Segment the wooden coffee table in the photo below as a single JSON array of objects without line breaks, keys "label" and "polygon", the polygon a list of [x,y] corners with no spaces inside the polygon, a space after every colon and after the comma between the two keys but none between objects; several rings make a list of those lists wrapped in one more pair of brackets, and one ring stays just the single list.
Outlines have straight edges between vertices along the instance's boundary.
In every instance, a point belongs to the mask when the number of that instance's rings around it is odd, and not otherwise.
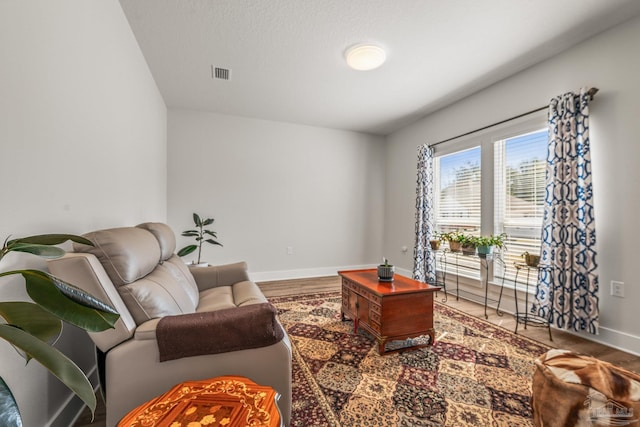
[{"label": "wooden coffee table", "polygon": [[223,376],[200,381],[190,381],[178,384],[166,393],[143,404],[133,410],[119,422],[118,427],[162,427],[200,425],[214,427],[238,427],[243,426],[278,427],[282,426],[281,419],[276,402],[280,395],[270,387],[258,385],[244,377],[236,376]]},{"label": "wooden coffee table", "polygon": [[422,347],[433,344],[435,340],[435,334],[433,322],[434,293],[441,288],[395,274],[392,282],[380,282],[377,275],[377,269],[361,270],[341,271],[337,272],[342,278],[342,308],[341,312],[342,320],[349,318],[354,321],[354,334],[361,327],[373,335],[378,340],[378,351],[381,355],[386,353],[385,347],[386,341],[401,340],[426,335],[430,337],[429,343],[418,344],[391,351]]}]

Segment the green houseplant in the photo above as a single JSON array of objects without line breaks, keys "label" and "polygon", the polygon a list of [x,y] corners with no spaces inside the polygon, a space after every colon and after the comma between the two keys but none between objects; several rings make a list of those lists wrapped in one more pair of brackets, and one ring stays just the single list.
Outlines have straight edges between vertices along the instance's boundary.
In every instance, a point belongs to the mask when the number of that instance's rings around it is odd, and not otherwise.
[{"label": "green houseplant", "polygon": [[450,252],[460,252],[462,243],[465,239],[465,235],[457,230],[450,232],[441,234],[441,239],[448,241]]},{"label": "green houseplant", "polygon": [[[194,237],[197,244],[192,244],[184,247],[178,251],[177,255],[181,257],[188,255],[198,249],[197,261],[194,263],[200,265],[201,263],[201,252],[203,241],[214,245],[224,246],[216,240],[217,236],[216,232],[209,230],[203,228],[214,223],[214,219],[210,218],[203,220],[201,218],[197,213],[193,213],[193,220],[197,229],[186,230],[181,235],[185,237]],[[206,238],[206,236],[210,236],[210,238]]]},{"label": "green houseplant", "polygon": [[430,245],[433,251],[438,250],[439,250],[442,242],[446,240],[447,239],[442,236],[444,235],[438,232],[439,231],[434,231],[432,238],[430,240]]},{"label": "green houseplant", "polygon": [[478,254],[483,255],[487,255],[492,253],[494,247],[500,248],[504,248],[506,237],[508,236],[504,233],[498,235],[482,236],[475,238],[475,242]]},{"label": "green houseplant", "polygon": [[459,240],[461,246],[461,250],[463,254],[468,255],[473,255],[476,253],[477,241],[477,236],[467,235],[462,234]]},{"label": "green houseplant", "polygon": [[[113,327],[119,316],[115,309],[76,287],[40,270],[26,269],[0,272],[0,277],[19,275],[23,277],[26,290],[32,302],[22,301],[0,301],[0,316],[5,323],[0,322],[0,337],[12,345],[27,363],[32,359],[36,360],[67,386],[94,412],[96,405],[96,398],[91,384],[82,370],[70,359],[53,346],[62,333],[63,321],[90,332],[99,332]],[[6,239],[0,252],[0,260],[10,252],[19,252],[31,254],[44,258],[57,258],[63,256],[66,251],[56,246],[69,240],[93,246],[92,242],[79,236],[64,234],[48,234],[10,240]],[[6,382],[0,377],[0,426],[22,426],[22,419],[16,402]]]},{"label": "green houseplant", "polygon": [[538,267],[540,260],[540,255],[529,254],[527,251],[520,255],[525,259],[525,262],[527,266],[532,267]]},{"label": "green houseplant", "polygon": [[388,258],[383,258],[382,263],[377,267],[377,271],[378,277],[380,281],[389,282],[393,281],[395,269],[394,265],[389,263]]}]

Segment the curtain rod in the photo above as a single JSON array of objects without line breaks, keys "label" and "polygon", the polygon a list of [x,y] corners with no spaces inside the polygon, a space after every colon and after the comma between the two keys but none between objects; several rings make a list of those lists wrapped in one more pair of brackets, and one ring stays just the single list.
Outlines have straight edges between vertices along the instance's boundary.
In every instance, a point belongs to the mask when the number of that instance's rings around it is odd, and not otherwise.
[{"label": "curtain rod", "polygon": [[[458,138],[466,136],[495,126],[511,121],[548,108],[549,105],[546,105],[521,114],[520,114],[498,122],[470,131],[435,143],[428,145],[431,147],[454,140]],[[599,90],[598,88],[592,88],[587,92],[591,99],[592,99]]]}]

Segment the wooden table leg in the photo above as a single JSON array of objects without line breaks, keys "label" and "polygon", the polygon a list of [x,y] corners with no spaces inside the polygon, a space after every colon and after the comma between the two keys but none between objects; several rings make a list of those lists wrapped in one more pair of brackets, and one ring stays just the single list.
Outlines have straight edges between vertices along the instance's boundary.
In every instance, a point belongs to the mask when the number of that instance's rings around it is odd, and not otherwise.
[{"label": "wooden table leg", "polygon": [[434,330],[433,328],[428,331],[428,335],[430,338],[430,340],[429,345],[433,346],[435,343],[435,328]]},{"label": "wooden table leg", "polygon": [[380,355],[384,355],[385,351],[385,347],[386,339],[384,338],[382,338],[378,340],[378,351]]}]

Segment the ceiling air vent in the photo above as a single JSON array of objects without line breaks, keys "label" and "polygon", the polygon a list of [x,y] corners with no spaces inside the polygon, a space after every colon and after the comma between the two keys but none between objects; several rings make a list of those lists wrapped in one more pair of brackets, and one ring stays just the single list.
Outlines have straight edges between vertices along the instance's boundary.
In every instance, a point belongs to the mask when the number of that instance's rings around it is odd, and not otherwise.
[{"label": "ceiling air vent", "polygon": [[231,74],[231,70],[229,69],[218,67],[212,65],[212,78],[217,79],[226,80],[230,80]]}]

